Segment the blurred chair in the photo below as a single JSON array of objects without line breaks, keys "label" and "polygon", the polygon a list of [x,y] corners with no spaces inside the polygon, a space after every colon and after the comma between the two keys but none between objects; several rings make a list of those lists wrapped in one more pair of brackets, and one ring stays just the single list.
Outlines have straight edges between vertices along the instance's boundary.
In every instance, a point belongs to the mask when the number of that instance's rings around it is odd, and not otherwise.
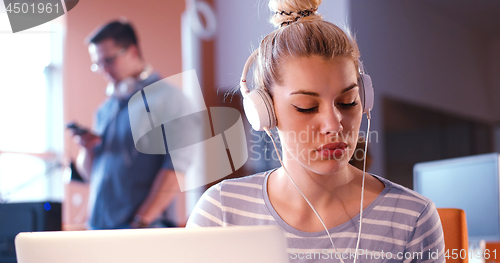
[{"label": "blurred chair", "polygon": [[[486,251],[487,249],[489,254],[489,259],[485,259],[485,263],[494,263],[498,262],[500,263],[500,242],[486,242],[485,247]],[[495,251],[496,249],[496,253],[491,251]],[[497,254],[498,252],[498,256]],[[495,257],[496,255],[496,259]]]},{"label": "blurred chair", "polygon": [[86,230],[87,213],[88,207],[87,207],[89,192],[89,185],[86,183],[73,180],[68,182],[64,183],[64,200],[62,204],[62,212],[63,210],[62,220],[63,230],[71,231],[80,230]]},{"label": "blurred chair", "polygon": [[[461,209],[451,208],[437,208],[440,217],[443,228],[445,244],[445,252],[448,251],[449,258],[445,259],[447,263],[468,263],[468,253],[466,255],[464,259],[461,258],[460,253],[463,248],[467,252],[468,252],[468,236],[465,212]],[[453,260],[452,250],[457,248],[458,258]]]}]

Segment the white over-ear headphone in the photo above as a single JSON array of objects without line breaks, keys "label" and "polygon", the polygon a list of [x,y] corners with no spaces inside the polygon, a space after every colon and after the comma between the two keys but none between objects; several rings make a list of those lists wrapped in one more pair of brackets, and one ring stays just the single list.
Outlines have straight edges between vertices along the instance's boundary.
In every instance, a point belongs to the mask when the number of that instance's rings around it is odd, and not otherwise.
[{"label": "white over-ear headphone", "polygon": [[[263,131],[265,126],[270,130],[276,127],[277,119],[274,111],[273,102],[268,92],[262,87],[258,87],[251,91],[249,89],[247,85],[247,76],[250,68],[255,61],[258,53],[256,49],[248,59],[245,65],[240,82],[240,90],[244,98],[243,103],[245,114],[253,129],[257,131]],[[363,113],[366,113],[368,118],[370,118],[370,111],[372,110],[374,103],[374,90],[373,90],[371,77],[365,73],[362,63],[359,61],[359,69],[360,76],[358,80],[359,90],[361,100],[363,107]]]},{"label": "white over-ear headphone", "polygon": [[143,81],[148,78],[151,74],[153,70],[150,65],[146,65],[144,69],[137,78],[133,77],[129,77],[122,80],[116,84],[110,82],[107,86],[106,91],[106,95],[115,97],[120,98],[126,98],[132,95],[136,90],[136,86],[139,81]]}]

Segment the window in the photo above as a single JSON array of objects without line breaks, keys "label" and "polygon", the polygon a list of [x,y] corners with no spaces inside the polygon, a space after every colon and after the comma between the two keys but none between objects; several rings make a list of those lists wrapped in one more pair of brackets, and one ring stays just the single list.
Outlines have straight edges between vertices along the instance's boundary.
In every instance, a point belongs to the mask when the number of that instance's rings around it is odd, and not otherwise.
[{"label": "window", "polygon": [[56,20],[25,31],[12,34],[7,14],[0,12],[0,70],[2,76],[0,82],[0,202],[37,201],[57,201],[62,199],[62,192],[61,171],[58,169],[63,146],[62,101],[62,85],[61,75],[63,27],[62,19]]}]

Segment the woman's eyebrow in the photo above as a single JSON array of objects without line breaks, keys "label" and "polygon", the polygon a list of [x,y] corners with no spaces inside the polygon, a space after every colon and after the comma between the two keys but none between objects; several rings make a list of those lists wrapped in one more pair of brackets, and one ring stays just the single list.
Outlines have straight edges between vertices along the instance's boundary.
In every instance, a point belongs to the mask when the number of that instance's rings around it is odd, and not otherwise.
[{"label": "woman's eyebrow", "polygon": [[359,84],[355,83],[350,86],[344,89],[343,89],[341,93],[345,93],[356,87],[358,87],[358,85]]},{"label": "woman's eyebrow", "polygon": [[[317,97],[321,96],[318,93],[304,90],[299,90],[291,93],[289,94],[291,95],[296,95],[298,94],[303,95],[307,95]],[[359,84],[355,83],[346,88],[341,91],[341,95],[343,93],[345,93],[356,87],[358,87],[358,85]]]},{"label": "woman's eyebrow", "polygon": [[290,93],[290,95],[298,95],[296,94],[304,95],[308,95],[316,97],[319,97],[319,94],[317,93],[303,90],[300,90]]}]

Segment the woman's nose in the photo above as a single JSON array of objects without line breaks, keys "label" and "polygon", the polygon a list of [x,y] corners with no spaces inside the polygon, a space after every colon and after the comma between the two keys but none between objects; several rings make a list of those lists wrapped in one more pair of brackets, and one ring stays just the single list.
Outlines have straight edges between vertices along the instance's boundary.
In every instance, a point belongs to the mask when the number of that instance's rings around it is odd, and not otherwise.
[{"label": "woman's nose", "polygon": [[326,110],[325,111],[322,117],[322,119],[320,129],[320,133],[324,135],[333,136],[337,136],[343,129],[343,127],[341,123],[342,119],[342,116],[339,110],[334,106],[333,105],[330,109]]}]

